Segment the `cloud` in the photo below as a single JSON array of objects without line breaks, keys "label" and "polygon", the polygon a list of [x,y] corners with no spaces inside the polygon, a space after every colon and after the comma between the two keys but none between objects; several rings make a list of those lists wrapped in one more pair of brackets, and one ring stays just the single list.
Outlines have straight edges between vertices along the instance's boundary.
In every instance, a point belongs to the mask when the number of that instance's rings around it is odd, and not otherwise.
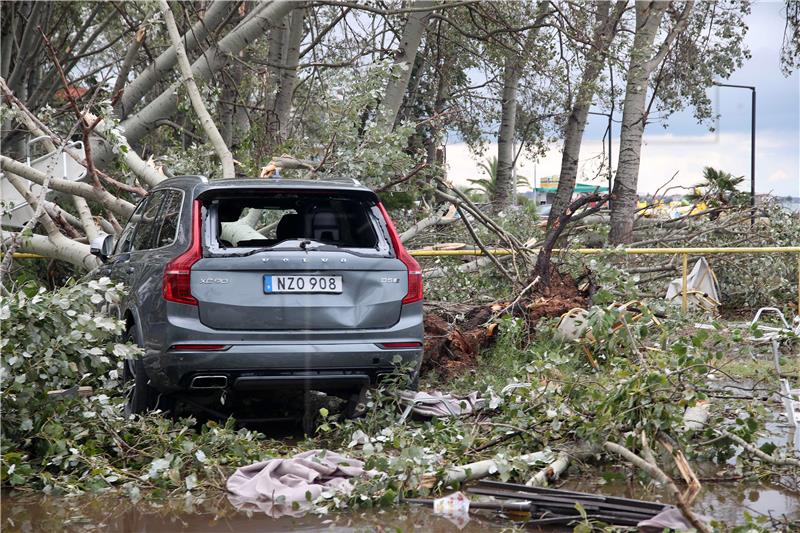
[{"label": "cloud", "polygon": [[767,182],[774,183],[781,183],[788,179],[788,175],[786,173],[783,169],[779,169],[771,174],[767,178]]},{"label": "cloud", "polygon": [[[642,151],[638,189],[640,193],[652,193],[675,175],[670,185],[691,186],[701,181],[704,166],[711,166],[746,178],[745,189],[749,190],[750,176],[750,134],[724,132],[717,134],[683,136],[670,133],[646,136]],[[800,196],[800,154],[791,139],[777,132],[759,132],[756,148],[756,190],[760,193]],[[448,178],[460,185],[466,185],[468,179],[480,176],[478,162],[463,142],[447,146]],[[588,140],[583,143],[579,167],[579,179],[602,185],[607,184],[607,174],[599,171],[603,153],[602,142],[595,140]],[[561,145],[555,144],[550,147],[544,157],[535,162],[521,155],[517,173],[532,178],[559,174],[561,160]],[[484,157],[493,157],[496,153],[496,144],[490,144]],[[615,147],[613,157],[616,171],[617,148]]]}]

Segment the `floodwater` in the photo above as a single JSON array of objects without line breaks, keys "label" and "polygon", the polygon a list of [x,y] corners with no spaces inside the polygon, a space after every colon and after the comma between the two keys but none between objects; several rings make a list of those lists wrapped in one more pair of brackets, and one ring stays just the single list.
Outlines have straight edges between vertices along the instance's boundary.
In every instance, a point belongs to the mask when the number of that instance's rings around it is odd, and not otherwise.
[{"label": "floodwater", "polygon": [[[175,532],[234,532],[238,533],[307,531],[352,532],[447,532],[482,533],[488,531],[507,531],[515,526],[524,529],[524,524],[504,515],[490,511],[471,511],[467,523],[456,523],[445,517],[434,515],[431,508],[417,505],[400,505],[395,507],[318,515],[272,517],[259,512],[238,511],[224,495],[196,502],[189,497],[177,496],[162,502],[133,501],[126,497],[112,494],[101,494],[64,497],[43,494],[3,491],[0,501],[0,529],[1,533],[80,532],[170,533]],[[782,522],[800,524],[800,487],[785,487],[735,476],[735,459],[726,465],[702,464],[692,465],[704,486],[692,505],[696,512],[729,525],[743,524],[745,511],[753,516],[765,515]],[[651,484],[644,485],[626,469],[609,465],[607,469],[583,471],[583,476],[568,478],[559,488],[667,503],[673,503],[667,493]],[[776,421],[767,423],[765,433],[756,445],[769,441],[779,446],[794,444],[795,436],[786,426]],[[271,428],[285,438],[292,439],[296,426],[282,425]],[[559,533],[573,530],[562,526],[545,530]]]},{"label": "floodwater", "polygon": [[[461,531],[467,533],[507,530],[516,524],[508,517],[487,511],[471,512],[467,524],[457,524],[444,517],[433,515],[431,508],[413,505],[403,505],[393,508],[331,514],[275,518],[259,513],[238,511],[223,497],[197,503],[179,497],[162,503],[134,502],[124,497],[109,495],[87,495],[69,498],[43,495],[4,492],[2,497],[0,529],[5,533],[20,533],[74,531],[100,531],[142,533],[167,532],[233,532],[237,533],[307,531],[355,532],[440,532]],[[752,481],[736,481],[706,482],[694,505],[697,512],[729,524],[742,524],[745,511],[755,516],[762,514],[796,523],[800,520],[800,496],[779,487]],[[620,480],[603,484],[578,480],[565,483],[564,488],[634,498],[668,501],[661,493],[648,491],[630,480]],[[561,528],[548,531],[570,531]]]}]

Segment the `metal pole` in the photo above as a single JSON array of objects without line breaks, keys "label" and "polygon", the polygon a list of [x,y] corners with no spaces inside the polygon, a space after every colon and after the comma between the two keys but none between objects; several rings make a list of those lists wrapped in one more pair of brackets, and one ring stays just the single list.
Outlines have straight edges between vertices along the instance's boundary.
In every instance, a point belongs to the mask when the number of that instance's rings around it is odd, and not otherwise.
[{"label": "metal pole", "polygon": [[608,161],[609,168],[608,169],[608,190],[609,200],[608,199],[609,210],[611,207],[611,202],[612,180],[612,118],[613,112],[608,114],[608,148],[609,152]]},{"label": "metal pole", "polygon": [[688,254],[683,253],[682,256],[682,309],[685,314],[688,310]]},{"label": "metal pole", "polygon": [[756,133],[756,86],[719,83],[712,84],[719,87],[726,87],[744,89],[749,89],[751,92],[751,175],[751,225],[755,224],[755,155]]},{"label": "metal pole", "polygon": [[800,254],[798,254],[797,257],[797,269],[798,295],[797,293],[798,299],[797,303],[798,305],[796,315],[796,316],[800,316]]},{"label": "metal pole", "polygon": [[756,133],[756,88],[751,86],[751,227],[755,222],[755,198],[756,192],[755,169],[755,155]]}]

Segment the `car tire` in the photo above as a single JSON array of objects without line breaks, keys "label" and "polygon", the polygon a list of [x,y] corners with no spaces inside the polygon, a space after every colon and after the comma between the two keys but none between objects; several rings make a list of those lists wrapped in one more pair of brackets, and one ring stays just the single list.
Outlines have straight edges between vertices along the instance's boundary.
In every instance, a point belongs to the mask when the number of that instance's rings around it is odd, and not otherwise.
[{"label": "car tire", "polygon": [[[143,360],[140,358],[126,360],[124,364],[123,378],[124,386],[126,390],[126,414],[142,414],[156,409],[159,401],[159,392],[149,385],[149,381],[144,366]],[[137,346],[142,347],[143,343],[139,340],[133,325],[126,332],[124,339],[125,342],[133,341]]]}]

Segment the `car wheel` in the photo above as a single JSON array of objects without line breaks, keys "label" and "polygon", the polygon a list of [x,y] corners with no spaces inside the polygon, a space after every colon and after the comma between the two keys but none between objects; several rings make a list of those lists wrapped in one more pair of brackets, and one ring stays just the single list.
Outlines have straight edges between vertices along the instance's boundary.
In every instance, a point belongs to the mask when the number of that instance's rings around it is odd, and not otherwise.
[{"label": "car wheel", "polygon": [[[125,361],[123,374],[124,388],[126,396],[126,414],[142,414],[157,408],[159,399],[159,392],[149,385],[149,379],[146,374],[143,361],[140,357],[135,359],[129,359]],[[143,343],[138,339],[133,326],[125,334],[125,341],[132,341],[137,345],[141,347]]]}]

